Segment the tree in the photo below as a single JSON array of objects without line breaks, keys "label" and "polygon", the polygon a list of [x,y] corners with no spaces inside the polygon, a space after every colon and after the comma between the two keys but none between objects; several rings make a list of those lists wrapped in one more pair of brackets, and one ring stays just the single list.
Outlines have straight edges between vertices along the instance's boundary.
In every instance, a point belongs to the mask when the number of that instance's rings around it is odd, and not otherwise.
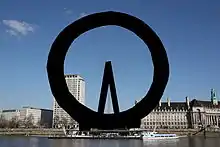
[{"label": "tree", "polygon": [[56,128],[58,127],[60,120],[59,116],[57,114],[54,118],[54,122],[53,127]]},{"label": "tree", "polygon": [[7,126],[7,121],[2,113],[0,116],[0,128],[6,128]]},{"label": "tree", "polygon": [[71,128],[76,128],[74,127],[78,124],[77,123],[74,119],[71,119],[69,124]]},{"label": "tree", "polygon": [[42,126],[45,128],[50,128],[50,125],[49,124],[45,122],[46,123],[42,123]]},{"label": "tree", "polygon": [[64,117],[63,116],[60,122],[61,125],[62,123],[62,126],[67,127],[67,123],[68,123],[67,119]]},{"label": "tree", "polygon": [[33,125],[33,120],[34,118],[32,114],[30,114],[30,115],[24,118],[24,126],[27,128],[32,128],[34,124]]},{"label": "tree", "polygon": [[14,116],[16,117],[12,117],[11,120],[8,121],[8,127],[11,128],[18,128],[20,124],[20,120],[19,122],[18,117]]},{"label": "tree", "polygon": [[44,120],[40,119],[39,119],[37,123],[37,127],[42,128],[42,127],[45,128],[45,127],[48,128],[48,123],[42,121]]},{"label": "tree", "polygon": [[37,127],[41,127],[42,125],[40,118],[37,123]]}]

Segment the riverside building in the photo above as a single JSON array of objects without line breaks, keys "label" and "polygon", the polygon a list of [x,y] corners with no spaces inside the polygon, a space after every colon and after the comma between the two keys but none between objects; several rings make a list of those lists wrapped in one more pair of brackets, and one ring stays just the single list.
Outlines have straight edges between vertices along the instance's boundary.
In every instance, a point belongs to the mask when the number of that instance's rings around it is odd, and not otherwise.
[{"label": "riverside building", "polygon": [[203,126],[207,126],[210,125],[211,127],[218,128],[220,127],[220,103],[217,99],[217,95],[214,89],[211,89],[211,101],[207,101],[195,100],[197,99],[192,100],[191,105],[190,113],[191,115],[191,122],[192,128],[198,128],[203,125]]},{"label": "riverside building", "polygon": [[196,129],[202,126],[206,126],[210,125],[212,127],[219,128],[220,126],[220,103],[217,99],[217,95],[214,89],[211,89],[211,92],[210,101],[205,101],[194,99],[191,102],[188,97],[185,98],[185,102],[171,102],[169,97],[166,102],[162,102],[160,101],[156,108],[152,110],[152,112],[141,120],[141,128],[149,129],[153,129],[156,126],[157,129],[187,129],[189,128]]},{"label": "riverside building", "polygon": [[20,120],[21,122],[25,121],[26,118],[31,117],[31,123],[35,126],[40,126],[49,128],[52,127],[52,110],[37,108],[31,107],[27,106],[29,107],[23,107],[20,109],[5,109],[0,111],[0,115],[3,116],[4,119],[9,121],[13,119]]},{"label": "riverside building", "polygon": [[167,98],[167,102],[162,102],[160,101],[158,105],[150,114],[143,118],[141,122],[142,122],[141,127],[144,128],[148,129],[152,129],[156,126],[157,128],[166,129],[183,129],[188,128],[188,125],[187,112],[189,109],[190,104],[189,103],[189,99],[187,96],[185,104],[184,102],[170,102],[170,100],[171,99]]},{"label": "riverside building", "polygon": [[[85,104],[85,82],[83,78],[79,75],[73,74],[67,74],[69,75],[65,75],[65,79],[69,90],[72,95],[82,104]],[[56,98],[53,98],[54,102],[53,103],[53,127],[58,128],[65,124],[68,128],[71,127],[75,128],[78,127],[78,123],[72,119],[70,115],[62,108],[59,106],[55,99]]]}]

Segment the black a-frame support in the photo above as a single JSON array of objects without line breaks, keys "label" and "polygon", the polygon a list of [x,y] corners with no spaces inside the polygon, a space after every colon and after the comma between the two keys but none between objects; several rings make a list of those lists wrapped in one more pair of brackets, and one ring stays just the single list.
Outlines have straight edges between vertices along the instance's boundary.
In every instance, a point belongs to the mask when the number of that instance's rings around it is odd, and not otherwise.
[{"label": "black a-frame support", "polygon": [[107,96],[108,90],[109,85],[110,87],[110,89],[112,101],[113,109],[115,114],[119,113],[119,108],[117,96],[115,84],[114,79],[113,72],[112,68],[111,61],[109,61],[105,63],[104,73],[103,78],[101,90],[100,95],[98,110],[99,113],[104,114],[104,112]]}]

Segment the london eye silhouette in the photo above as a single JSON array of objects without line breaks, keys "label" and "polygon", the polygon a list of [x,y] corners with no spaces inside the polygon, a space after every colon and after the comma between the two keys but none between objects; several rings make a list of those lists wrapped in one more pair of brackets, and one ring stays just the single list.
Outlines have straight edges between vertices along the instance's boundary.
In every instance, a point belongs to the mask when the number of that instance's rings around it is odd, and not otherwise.
[{"label": "london eye silhouette", "polygon": [[[47,63],[47,70],[50,87],[53,95],[59,105],[75,120],[79,123],[79,130],[89,130],[93,128],[109,130],[112,129],[121,129],[138,128],[140,127],[141,119],[147,115],[156,107],[164,92],[169,78],[169,63],[165,49],[161,41],[154,31],[146,24],[141,20],[133,16],[124,13],[111,11],[107,11],[88,15],[77,20],[66,27],[61,31],[53,43],[50,50]],[[68,49],[73,41],[82,34],[92,29],[108,25],[119,26],[129,30],[137,35],[141,39],[142,39],[149,49],[151,54],[154,67],[153,81],[149,90],[142,100],[138,102],[131,108],[120,112],[118,102],[111,61],[107,61],[105,64],[103,77],[100,95],[98,108],[97,112],[79,103],[69,91],[64,76],[64,62]],[[107,97],[108,89],[110,90],[113,109],[114,113],[104,113],[105,106]]]}]

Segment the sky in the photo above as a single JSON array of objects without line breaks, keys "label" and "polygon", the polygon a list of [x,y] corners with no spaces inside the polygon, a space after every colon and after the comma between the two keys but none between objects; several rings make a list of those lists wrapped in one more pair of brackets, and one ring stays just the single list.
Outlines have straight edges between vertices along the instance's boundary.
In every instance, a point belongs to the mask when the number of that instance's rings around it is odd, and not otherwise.
[{"label": "sky", "polygon": [[[48,81],[46,67],[48,55],[51,46],[57,35],[68,25],[78,19],[85,16],[96,12],[111,11],[123,12],[132,15],[141,19],[151,27],[155,31],[162,41],[168,55],[170,66],[170,77],[162,99],[165,101],[168,96],[173,101],[185,101],[185,97],[189,96],[191,100],[195,98],[202,100],[210,100],[210,89],[213,88],[217,91],[217,96],[220,91],[219,74],[220,76],[219,60],[220,50],[219,46],[220,40],[220,0],[186,0],[182,1],[170,0],[116,0],[106,1],[100,0],[88,1],[84,0],[76,1],[68,0],[64,1],[52,0],[47,0],[29,1],[21,0],[15,4],[15,0],[2,0],[0,6],[0,108],[20,108],[23,106],[29,106],[52,109],[53,98]],[[99,97],[104,67],[105,61],[111,60],[113,68],[120,110],[125,110],[133,106],[136,99],[139,100],[146,94],[152,82],[153,74],[153,67],[150,53],[147,46],[133,33],[125,29],[115,26],[109,26],[98,28],[85,33],[75,40],[70,47],[65,60],[65,74],[79,74],[86,80],[86,105],[92,109],[97,111]]]}]

